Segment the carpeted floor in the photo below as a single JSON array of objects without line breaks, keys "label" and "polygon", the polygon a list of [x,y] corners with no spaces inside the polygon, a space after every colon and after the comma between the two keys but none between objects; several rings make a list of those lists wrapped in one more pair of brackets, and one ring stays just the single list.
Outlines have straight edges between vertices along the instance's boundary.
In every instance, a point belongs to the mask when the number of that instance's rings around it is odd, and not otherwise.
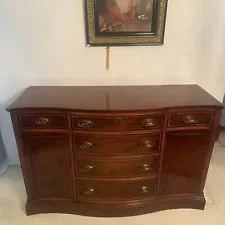
[{"label": "carpeted floor", "polygon": [[[21,172],[20,167],[16,166],[10,167],[0,178],[0,225],[77,225],[144,225],[198,225],[225,225],[225,149],[218,143],[215,144],[214,152],[210,167],[205,190],[205,194],[207,201],[206,209],[203,211],[187,209],[171,210],[154,213],[146,215],[121,218],[99,218],[85,217],[73,215],[57,214],[44,214],[31,216],[27,217],[24,212],[24,207],[26,196]],[[225,137],[220,138],[222,145],[225,141]]]}]

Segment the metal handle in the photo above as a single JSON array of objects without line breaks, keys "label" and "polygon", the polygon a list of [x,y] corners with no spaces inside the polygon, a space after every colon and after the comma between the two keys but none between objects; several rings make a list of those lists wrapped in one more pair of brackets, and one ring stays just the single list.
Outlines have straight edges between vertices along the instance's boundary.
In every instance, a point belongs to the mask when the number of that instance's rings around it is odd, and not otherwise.
[{"label": "metal handle", "polygon": [[156,142],[154,141],[147,140],[143,142],[142,145],[143,147],[148,148],[153,148],[156,144]]},{"label": "metal handle", "polygon": [[46,117],[40,117],[36,120],[36,124],[42,126],[50,125],[51,123],[51,119]]},{"label": "metal handle", "polygon": [[86,189],[83,189],[82,192],[83,195],[89,195],[93,193],[94,191],[94,189],[90,188]]},{"label": "metal handle", "polygon": [[81,120],[83,121],[79,121],[78,126],[82,128],[91,128],[93,126],[94,122],[90,120]]},{"label": "metal handle", "polygon": [[183,118],[183,122],[187,124],[193,124],[197,123],[197,120],[193,117],[195,116],[190,116],[189,114],[188,116],[184,116]]},{"label": "metal handle", "polygon": [[142,194],[146,194],[150,191],[148,191],[148,187],[146,186],[141,186],[139,192]]},{"label": "metal handle", "polygon": [[151,171],[152,169],[151,165],[147,164],[144,164],[139,167],[140,169],[141,170],[145,172]]},{"label": "metal handle", "polygon": [[87,165],[89,166],[86,166],[82,167],[82,171],[85,172],[91,172],[96,168],[93,166]]},{"label": "metal handle", "polygon": [[153,118],[144,118],[146,119],[142,120],[142,125],[145,127],[153,127],[157,125],[157,120]]},{"label": "metal handle", "polygon": [[90,142],[85,142],[79,146],[81,147],[79,148],[84,149],[93,147],[93,144]]}]

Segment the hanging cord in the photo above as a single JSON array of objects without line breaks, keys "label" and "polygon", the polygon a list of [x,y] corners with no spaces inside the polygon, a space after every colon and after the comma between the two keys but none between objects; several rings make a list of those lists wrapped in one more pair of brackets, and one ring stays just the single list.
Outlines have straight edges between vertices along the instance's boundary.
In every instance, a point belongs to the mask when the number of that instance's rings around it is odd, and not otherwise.
[{"label": "hanging cord", "polygon": [[109,63],[110,59],[110,48],[108,45],[106,48],[106,71],[108,71],[109,70],[110,62]]}]

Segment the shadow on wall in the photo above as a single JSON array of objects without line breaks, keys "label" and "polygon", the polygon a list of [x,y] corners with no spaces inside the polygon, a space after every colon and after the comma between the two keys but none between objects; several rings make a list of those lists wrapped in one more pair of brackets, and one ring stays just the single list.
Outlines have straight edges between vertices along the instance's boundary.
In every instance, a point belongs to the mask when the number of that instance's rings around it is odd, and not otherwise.
[{"label": "shadow on wall", "polygon": [[1,163],[5,158],[6,156],[5,149],[2,138],[1,131],[0,132],[0,165]]},{"label": "shadow on wall", "polygon": [[10,115],[10,113],[6,111],[6,107],[8,107],[24,90],[24,89],[9,97],[3,101],[0,101],[0,128],[1,132],[0,141],[0,160],[1,158],[1,149],[3,149],[4,147],[5,157],[6,155],[8,159],[10,164],[19,164],[19,160],[18,155],[16,143],[12,126]]},{"label": "shadow on wall", "polygon": [[224,108],[221,115],[220,125],[224,128],[225,128],[225,94],[223,100]]}]

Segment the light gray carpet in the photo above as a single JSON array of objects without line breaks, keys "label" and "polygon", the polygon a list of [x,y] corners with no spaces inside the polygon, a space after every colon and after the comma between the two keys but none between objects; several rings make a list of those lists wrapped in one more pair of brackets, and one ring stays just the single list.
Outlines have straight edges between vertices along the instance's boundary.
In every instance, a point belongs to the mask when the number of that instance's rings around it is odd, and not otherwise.
[{"label": "light gray carpet", "polygon": [[[202,225],[225,225],[225,149],[218,143],[215,144],[213,157],[212,159],[206,184],[205,193],[207,201],[206,209],[203,211],[188,209],[171,210],[154,213],[146,215],[122,218],[95,218],[72,215],[58,214],[44,214],[27,217],[24,212],[24,207],[26,196],[21,171],[19,166],[10,167],[0,178],[0,225],[64,225],[135,225]],[[225,142],[224,134],[220,139],[221,143]]]}]

